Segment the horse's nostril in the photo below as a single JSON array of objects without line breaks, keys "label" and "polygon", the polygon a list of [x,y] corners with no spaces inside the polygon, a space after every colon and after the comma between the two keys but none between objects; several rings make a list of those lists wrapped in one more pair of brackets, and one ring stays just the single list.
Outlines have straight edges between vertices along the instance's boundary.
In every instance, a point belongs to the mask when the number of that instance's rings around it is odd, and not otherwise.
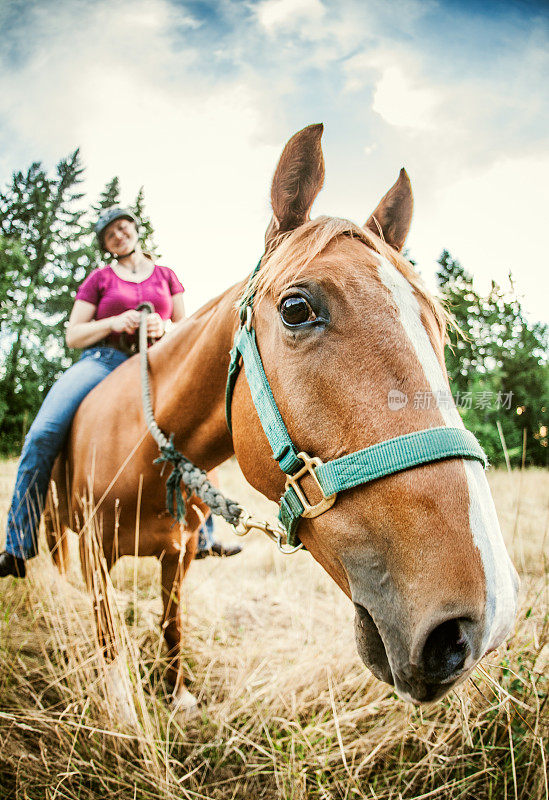
[{"label": "horse's nostril", "polygon": [[422,665],[423,671],[428,680],[440,682],[447,680],[461,671],[469,654],[471,649],[466,629],[468,620],[459,618],[449,620],[439,625],[431,631],[426,641],[422,655]]},{"label": "horse's nostril", "polygon": [[383,641],[373,618],[364,606],[355,603],[356,614],[355,619],[355,635],[359,654],[366,665],[377,677],[391,685],[395,684]]}]

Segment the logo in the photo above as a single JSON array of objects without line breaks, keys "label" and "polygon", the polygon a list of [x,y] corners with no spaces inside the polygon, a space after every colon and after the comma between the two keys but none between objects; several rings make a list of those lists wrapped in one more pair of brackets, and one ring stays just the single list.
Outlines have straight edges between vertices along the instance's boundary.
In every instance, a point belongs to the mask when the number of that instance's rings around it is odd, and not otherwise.
[{"label": "logo", "polygon": [[408,401],[408,395],[396,389],[388,391],[388,406],[390,410],[394,411],[398,411],[402,409],[407,405]]}]

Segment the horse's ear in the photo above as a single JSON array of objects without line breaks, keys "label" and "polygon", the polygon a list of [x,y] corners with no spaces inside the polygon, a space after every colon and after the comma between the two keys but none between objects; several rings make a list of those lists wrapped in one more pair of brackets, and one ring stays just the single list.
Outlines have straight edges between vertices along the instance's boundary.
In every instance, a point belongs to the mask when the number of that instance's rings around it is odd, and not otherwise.
[{"label": "horse's ear", "polygon": [[383,239],[388,244],[398,251],[402,250],[410,227],[413,210],[413,198],[410,180],[404,168],[402,168],[397,181],[389,190],[382,199],[375,210],[366,222],[365,227],[371,230]]},{"label": "horse's ear", "polygon": [[302,129],[289,140],[282,153],[273,178],[271,193],[273,216],[266,232],[266,245],[269,245],[278,234],[287,232],[298,227],[308,220],[311,207],[323,184],[324,178],[324,161],[321,146],[323,124],[315,124]]}]

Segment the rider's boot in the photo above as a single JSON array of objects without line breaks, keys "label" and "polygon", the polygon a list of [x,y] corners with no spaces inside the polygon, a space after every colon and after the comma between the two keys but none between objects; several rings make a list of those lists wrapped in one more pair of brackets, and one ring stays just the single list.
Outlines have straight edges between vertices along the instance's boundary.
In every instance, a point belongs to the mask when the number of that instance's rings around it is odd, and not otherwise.
[{"label": "rider's boot", "polygon": [[223,545],[222,543],[215,541],[207,550],[196,550],[195,559],[202,559],[211,555],[221,557],[229,557],[240,553],[242,549],[239,545]]},{"label": "rider's boot", "polygon": [[24,578],[26,575],[26,565],[24,560],[4,551],[0,555],[0,577],[12,576],[20,578]]}]

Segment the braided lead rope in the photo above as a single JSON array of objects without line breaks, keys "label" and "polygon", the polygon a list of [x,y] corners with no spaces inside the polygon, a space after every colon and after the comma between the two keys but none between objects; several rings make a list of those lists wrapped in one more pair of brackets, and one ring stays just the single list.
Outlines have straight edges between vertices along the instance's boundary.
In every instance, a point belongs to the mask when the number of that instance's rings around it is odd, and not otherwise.
[{"label": "braided lead rope", "polygon": [[[280,534],[272,536],[270,530],[277,531],[266,523],[258,523],[237,503],[225,497],[209,480],[205,471],[195,465],[174,447],[173,434],[168,440],[156,422],[153,412],[148,371],[147,342],[147,318],[149,313],[153,313],[154,309],[151,303],[142,303],[137,310],[141,312],[139,331],[140,368],[142,397],[145,419],[150,432],[160,448],[161,455],[153,463],[172,464],[173,469],[167,481],[167,509],[180,522],[185,521],[186,501],[194,494],[206,503],[213,513],[223,517],[235,530],[239,535],[243,535],[254,527],[258,527],[270,535],[281,545]],[[181,483],[185,485],[186,495],[184,499],[181,489]]]},{"label": "braided lead rope", "polygon": [[187,500],[194,494],[204,501],[214,513],[221,516],[230,524],[237,535],[243,536],[253,529],[261,530],[275,542],[280,552],[287,555],[295,552],[301,548],[301,544],[296,547],[287,545],[286,534],[279,526],[274,527],[270,523],[256,519],[237,503],[225,497],[221,491],[212,485],[205,472],[195,465],[175,448],[172,435],[168,440],[157,424],[153,413],[148,371],[147,340],[147,314],[155,312],[151,303],[144,303],[137,307],[141,314],[139,332],[140,368],[143,409],[148,428],[159,447],[161,454],[154,463],[172,463],[173,469],[167,481],[167,509],[180,522],[185,521],[186,504],[181,491],[181,482],[185,487]]},{"label": "braided lead rope", "polygon": [[143,302],[136,309],[141,312],[139,332],[140,371],[141,381],[142,397],[145,419],[150,432],[161,450],[170,447],[170,443],[157,424],[153,413],[148,374],[148,363],[147,350],[148,346],[147,335],[147,318],[150,313],[154,313],[154,308],[152,304],[148,302]]}]

